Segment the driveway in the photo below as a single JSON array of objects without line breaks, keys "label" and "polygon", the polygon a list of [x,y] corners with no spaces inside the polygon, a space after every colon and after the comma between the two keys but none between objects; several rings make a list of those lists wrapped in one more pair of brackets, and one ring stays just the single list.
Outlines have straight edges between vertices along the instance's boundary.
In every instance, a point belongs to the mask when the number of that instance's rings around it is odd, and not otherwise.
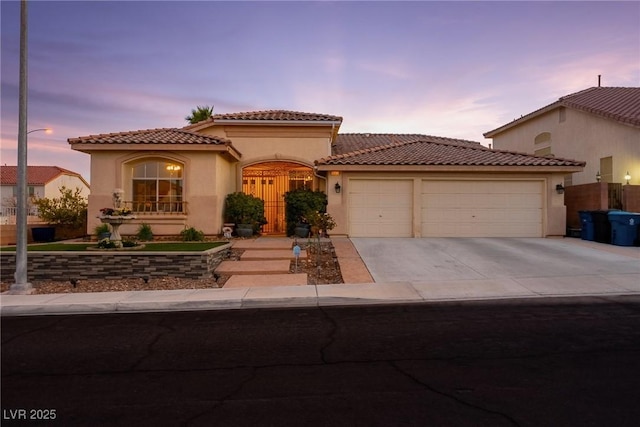
[{"label": "driveway", "polygon": [[351,238],[353,243],[376,283],[402,282],[423,285],[470,281],[500,283],[508,287],[519,286],[535,292],[542,292],[567,286],[566,293],[608,293],[621,288],[640,292],[640,247],[616,247],[573,239],[509,238]]}]

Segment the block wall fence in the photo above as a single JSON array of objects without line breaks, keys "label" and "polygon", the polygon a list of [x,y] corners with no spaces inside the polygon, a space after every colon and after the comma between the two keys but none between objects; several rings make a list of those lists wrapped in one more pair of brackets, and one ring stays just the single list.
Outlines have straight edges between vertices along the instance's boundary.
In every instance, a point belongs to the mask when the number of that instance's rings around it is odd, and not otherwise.
[{"label": "block wall fence", "polygon": [[[28,280],[43,280],[66,281],[72,279],[83,280],[108,279],[121,279],[148,276],[152,278],[166,276],[194,279],[207,279],[213,277],[213,272],[223,259],[227,257],[231,244],[227,244],[202,252],[166,252],[160,253],[139,251],[100,251],[78,252],[28,252],[27,258]],[[0,256],[0,280],[9,282],[13,281],[16,265],[15,252],[2,252]]]}]

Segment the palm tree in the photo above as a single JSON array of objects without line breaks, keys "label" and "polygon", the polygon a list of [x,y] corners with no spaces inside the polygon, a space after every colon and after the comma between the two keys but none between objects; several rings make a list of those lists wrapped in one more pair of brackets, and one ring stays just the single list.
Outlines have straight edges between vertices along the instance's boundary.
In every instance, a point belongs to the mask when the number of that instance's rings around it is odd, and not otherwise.
[{"label": "palm tree", "polygon": [[185,120],[192,124],[198,123],[198,122],[209,119],[212,115],[213,111],[213,106],[199,106],[191,111],[191,115],[185,117]]}]

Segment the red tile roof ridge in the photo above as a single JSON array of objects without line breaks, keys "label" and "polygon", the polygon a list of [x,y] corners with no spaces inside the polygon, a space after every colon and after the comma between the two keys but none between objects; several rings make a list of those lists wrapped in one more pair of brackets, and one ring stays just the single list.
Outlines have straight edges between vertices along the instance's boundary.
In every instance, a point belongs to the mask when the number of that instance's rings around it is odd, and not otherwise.
[{"label": "red tile roof ridge", "polygon": [[418,139],[427,138],[435,140],[439,140],[448,141],[455,143],[468,143],[482,145],[479,141],[468,140],[464,139],[447,137],[438,136],[425,134],[413,133],[390,133],[360,132],[341,132],[337,135],[342,136],[366,136],[364,137],[373,136],[373,137],[380,136],[388,136],[392,138],[393,136],[402,137],[407,137],[414,136]]},{"label": "red tile roof ridge", "polygon": [[167,127],[163,128],[155,128],[135,130],[109,133],[95,134],[73,138],[69,138],[68,141],[71,144],[79,143],[96,139],[106,138],[123,137],[137,135],[151,134],[157,132],[177,133],[195,137],[214,140],[225,144],[226,145],[230,145],[231,141],[225,138],[216,136],[203,134],[198,132],[194,132],[183,128],[170,128]]},{"label": "red tile roof ridge", "polygon": [[[491,138],[496,132],[508,129],[518,123],[523,122],[540,114],[558,107],[567,107],[587,112],[611,119],[634,126],[640,127],[640,113],[633,117],[605,109],[590,106],[575,102],[575,99],[591,93],[602,92],[610,92],[613,90],[629,92],[636,91],[640,94],[640,87],[613,87],[598,86],[584,89],[561,97],[557,100],[551,103],[513,120],[492,130],[484,133],[485,138]],[[636,109],[640,105],[636,99]],[[638,100],[640,95],[636,95]]]},{"label": "red tile roof ridge", "polygon": [[[362,149],[336,155],[326,157],[316,160],[315,164],[325,163],[334,160],[351,158],[362,154],[373,153],[405,146],[424,143],[428,144],[455,147],[463,150],[476,151],[481,151],[494,154],[506,154],[516,156],[520,156],[527,159],[531,159],[536,158],[546,162],[570,162],[585,166],[587,162],[568,159],[553,157],[536,156],[532,154],[521,152],[506,150],[498,150],[489,148],[480,144],[476,145],[455,143],[439,141],[434,141],[422,139],[416,139],[416,140],[396,142]],[[516,162],[516,164],[525,164],[524,160],[521,162]],[[477,163],[469,160],[468,164],[475,164]],[[442,162],[442,164],[448,164],[451,162]],[[499,161],[494,164],[499,164]]]},{"label": "red tile roof ridge", "polygon": [[[78,177],[84,182],[84,178],[78,173],[58,166],[40,165],[29,165],[27,168],[27,179],[29,185],[41,185],[49,182],[58,176],[63,175],[69,175]],[[15,185],[17,182],[17,166],[0,166],[0,180],[3,185]]]},{"label": "red tile roof ridge", "polygon": [[[311,116],[335,119],[342,121],[343,117],[327,114],[281,109],[268,109],[266,110],[249,111],[230,113],[222,113],[213,115],[209,120],[213,119],[214,122],[216,118],[219,119],[252,116],[259,116],[279,114],[287,114],[305,116]],[[263,120],[280,120],[275,118],[263,118]]]}]

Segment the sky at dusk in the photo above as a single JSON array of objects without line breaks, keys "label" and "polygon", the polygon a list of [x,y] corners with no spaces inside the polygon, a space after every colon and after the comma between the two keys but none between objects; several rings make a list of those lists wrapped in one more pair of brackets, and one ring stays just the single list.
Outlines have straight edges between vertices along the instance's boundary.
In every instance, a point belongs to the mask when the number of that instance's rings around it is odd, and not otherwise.
[{"label": "sky at dusk", "polygon": [[[273,109],[282,109],[343,116],[342,132],[418,133],[490,143],[481,134],[557,100],[562,96],[597,85],[597,76],[602,74],[602,86],[640,87],[640,2],[359,2],[77,1],[28,1],[28,74],[29,78],[28,129],[51,127],[54,133],[34,132],[29,135],[28,165],[55,165],[80,173],[89,182],[89,155],[72,151],[66,139],[93,134],[186,125],[185,116],[198,105],[214,105],[214,114]],[[20,2],[0,1],[1,24],[1,164],[17,164]]]}]

